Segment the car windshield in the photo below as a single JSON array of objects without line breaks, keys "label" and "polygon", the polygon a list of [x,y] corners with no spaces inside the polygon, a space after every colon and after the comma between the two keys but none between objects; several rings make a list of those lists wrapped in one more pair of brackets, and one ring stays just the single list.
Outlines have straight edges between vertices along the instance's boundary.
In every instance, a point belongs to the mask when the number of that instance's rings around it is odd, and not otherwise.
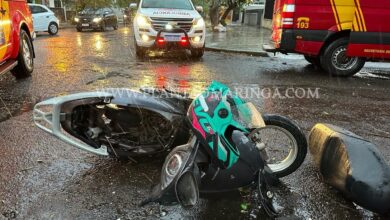
[{"label": "car windshield", "polygon": [[193,7],[189,0],[144,0],[142,3],[142,8],[162,8],[175,9],[192,10],[193,8]]},{"label": "car windshield", "polygon": [[95,15],[101,14],[103,13],[103,9],[87,8],[85,9],[78,14],[83,15],[92,15],[97,14]]}]

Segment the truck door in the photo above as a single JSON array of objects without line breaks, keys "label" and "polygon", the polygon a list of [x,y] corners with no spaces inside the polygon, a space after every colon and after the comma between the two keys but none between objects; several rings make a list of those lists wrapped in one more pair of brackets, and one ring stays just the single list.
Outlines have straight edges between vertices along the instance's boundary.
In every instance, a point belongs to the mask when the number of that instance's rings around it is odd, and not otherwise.
[{"label": "truck door", "polygon": [[350,38],[350,43],[348,49],[348,55],[372,58],[386,59],[390,59],[390,1],[384,0],[355,0],[356,4],[355,16]]},{"label": "truck door", "polygon": [[9,56],[10,54],[8,50],[11,45],[10,44],[10,40],[11,22],[9,16],[9,2],[5,0],[0,0],[0,61],[2,62],[6,60]]}]

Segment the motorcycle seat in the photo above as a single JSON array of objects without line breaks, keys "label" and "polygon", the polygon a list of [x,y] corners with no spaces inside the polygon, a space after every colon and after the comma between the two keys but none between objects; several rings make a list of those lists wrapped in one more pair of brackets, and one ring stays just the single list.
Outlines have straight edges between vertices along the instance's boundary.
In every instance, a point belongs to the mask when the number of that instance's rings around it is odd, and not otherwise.
[{"label": "motorcycle seat", "polygon": [[382,214],[390,213],[390,168],[386,161],[379,150],[374,144],[355,134],[342,128],[328,124],[317,124],[312,129],[309,136],[309,148],[314,162],[327,183],[343,193],[349,199],[353,201],[357,204],[369,210]]}]

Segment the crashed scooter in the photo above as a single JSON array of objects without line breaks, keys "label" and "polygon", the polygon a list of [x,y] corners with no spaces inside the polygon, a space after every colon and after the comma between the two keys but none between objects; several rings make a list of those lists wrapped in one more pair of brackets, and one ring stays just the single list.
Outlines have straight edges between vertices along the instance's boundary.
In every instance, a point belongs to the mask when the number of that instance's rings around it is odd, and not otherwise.
[{"label": "crashed scooter", "polygon": [[[184,94],[164,89],[143,88],[139,92],[127,89],[105,89],[101,91],[74,94],[52,98],[41,102],[35,105],[33,113],[34,122],[38,127],[65,142],[75,147],[98,155],[119,158],[141,157],[146,155],[163,154],[168,154],[174,147],[188,143],[193,135],[187,121],[187,111],[193,100]],[[286,156],[277,160],[269,161],[268,165],[277,177],[282,177],[294,172],[302,163],[307,153],[307,145],[303,135],[299,128],[288,119],[277,115],[260,115],[264,121],[265,127],[279,131],[280,135],[273,137],[268,142],[262,138],[262,129],[253,129],[252,138],[259,147],[263,155],[269,154],[273,147],[272,142],[283,135],[287,137]],[[224,86],[217,82],[213,82],[211,87]],[[250,136],[250,132],[244,134]]]},{"label": "crashed scooter", "polygon": [[[268,215],[273,217],[277,215],[272,203],[273,193],[269,190],[269,186],[277,182],[277,178],[267,164],[264,154],[262,154],[263,146],[258,136],[258,131],[267,128],[262,116],[257,110],[252,103],[245,102],[237,96],[230,92],[229,88],[221,84],[214,83],[203,93],[196,98],[189,107],[187,115],[189,123],[195,135],[191,139],[189,143],[174,148],[167,157],[162,168],[161,181],[153,190],[149,198],[142,202],[141,206],[151,202],[159,202],[163,204],[179,203],[184,207],[190,207],[195,206],[200,196],[215,193],[228,193],[243,187],[254,187],[258,192],[262,206]],[[286,122],[284,128],[289,130],[297,143],[301,146],[306,146],[305,136],[295,124],[280,117],[278,123]]]}]

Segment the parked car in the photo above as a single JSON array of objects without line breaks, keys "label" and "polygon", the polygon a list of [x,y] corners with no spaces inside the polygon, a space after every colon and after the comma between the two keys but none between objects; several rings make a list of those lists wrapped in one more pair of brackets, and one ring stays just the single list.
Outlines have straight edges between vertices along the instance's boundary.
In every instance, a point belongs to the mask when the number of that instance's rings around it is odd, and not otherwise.
[{"label": "parked car", "polygon": [[[162,1],[156,0],[141,0],[138,9],[136,16],[133,20],[134,24],[133,25],[135,38],[136,54],[138,57],[142,57],[147,49],[164,49],[168,50],[175,49],[187,49],[191,51],[191,56],[195,58],[203,57],[205,45],[205,36],[206,34],[205,23],[202,17],[199,13],[203,11],[203,8],[199,6],[195,8],[191,0],[166,0]],[[129,8],[137,8],[136,4],[132,3]]]},{"label": "parked car", "polygon": [[59,19],[55,16],[54,12],[50,10],[47,6],[38,4],[28,4],[31,12],[32,13],[34,30],[37,32],[47,32],[51,35],[55,35],[58,33],[59,27]]},{"label": "parked car", "polygon": [[105,31],[107,27],[113,27],[115,31],[118,27],[118,20],[116,15],[112,9],[110,8],[87,8],[82,11],[75,17],[76,27],[77,31],[81,32],[84,29],[91,29]]},{"label": "parked car", "polygon": [[26,1],[14,0],[1,0],[0,33],[0,74],[6,73],[10,71],[17,78],[22,78],[30,76],[34,68],[34,59],[35,55],[32,41],[35,37],[32,20],[32,16],[27,4]]}]

